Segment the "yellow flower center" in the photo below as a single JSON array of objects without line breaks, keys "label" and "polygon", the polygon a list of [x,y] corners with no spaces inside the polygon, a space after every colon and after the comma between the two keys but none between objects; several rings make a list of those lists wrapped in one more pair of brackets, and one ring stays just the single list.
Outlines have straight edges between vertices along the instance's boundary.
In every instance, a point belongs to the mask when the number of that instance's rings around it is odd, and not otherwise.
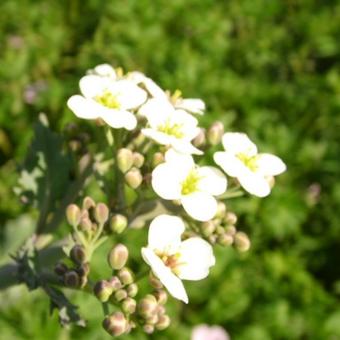
[{"label": "yellow flower center", "polygon": [[171,122],[170,119],[167,119],[164,124],[158,126],[158,131],[162,132],[168,135],[173,136],[177,138],[181,138],[184,137],[184,134],[182,130],[183,126],[182,124],[174,123]]},{"label": "yellow flower center", "polygon": [[179,273],[178,267],[183,263],[179,262],[181,256],[180,253],[176,253],[171,255],[164,253],[157,253],[156,251],[156,253],[168,268],[170,268],[172,272],[176,275]]},{"label": "yellow flower center", "polygon": [[196,169],[192,169],[189,173],[187,177],[185,179],[181,184],[181,194],[183,195],[187,195],[196,192],[198,189],[198,184],[202,177],[197,173]]},{"label": "yellow flower center", "polygon": [[122,106],[121,105],[118,99],[118,96],[113,94],[109,91],[108,90],[104,90],[104,92],[100,95],[95,96],[95,101],[104,106],[111,109],[118,109]]},{"label": "yellow flower center", "polygon": [[242,161],[245,165],[247,167],[248,167],[251,171],[256,172],[258,168],[257,160],[258,162],[258,157],[257,155],[253,156],[249,156],[243,153],[240,153],[235,156]]}]

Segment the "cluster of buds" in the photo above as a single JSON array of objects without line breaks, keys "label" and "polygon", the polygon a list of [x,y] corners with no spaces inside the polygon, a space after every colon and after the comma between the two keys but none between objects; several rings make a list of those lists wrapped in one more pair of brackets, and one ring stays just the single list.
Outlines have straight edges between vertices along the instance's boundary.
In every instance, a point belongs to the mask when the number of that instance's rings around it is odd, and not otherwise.
[{"label": "cluster of buds", "polygon": [[222,246],[228,246],[233,245],[241,252],[245,252],[249,250],[250,246],[250,241],[247,235],[243,232],[237,231],[236,227],[237,217],[233,212],[227,210],[226,205],[222,202],[218,202],[218,209],[214,219],[201,223],[201,232],[204,237],[212,244],[218,244]]}]

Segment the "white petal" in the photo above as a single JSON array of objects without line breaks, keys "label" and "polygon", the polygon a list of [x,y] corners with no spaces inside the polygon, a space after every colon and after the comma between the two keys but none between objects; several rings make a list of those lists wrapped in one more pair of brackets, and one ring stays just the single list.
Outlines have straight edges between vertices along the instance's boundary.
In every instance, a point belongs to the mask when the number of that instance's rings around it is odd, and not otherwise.
[{"label": "white petal", "polygon": [[150,249],[146,248],[142,248],[142,256],[145,262],[149,264],[153,272],[167,289],[172,296],[188,304],[188,297],[183,284],[181,280],[167,267],[165,265],[159,257]]},{"label": "white petal", "polygon": [[102,111],[101,117],[107,124],[114,128],[124,128],[128,130],[133,130],[136,126],[137,125],[137,121],[136,117],[132,113],[128,111],[118,110],[114,109],[104,108],[103,113]]},{"label": "white petal", "polygon": [[209,166],[205,166],[197,169],[198,173],[201,178],[199,182],[199,190],[202,191],[207,192],[213,195],[219,195],[223,194],[226,190],[227,186],[227,180],[225,176],[221,171],[214,167]]},{"label": "white petal", "polygon": [[193,98],[191,99],[182,99],[177,101],[175,105],[176,108],[185,110],[195,114],[199,114],[201,115],[203,114],[206,107],[204,102],[200,99]]},{"label": "white petal", "polygon": [[147,95],[145,91],[140,88],[135,84],[131,81],[125,80],[121,80],[112,83],[108,88],[108,89],[113,95],[117,96],[117,99],[122,109],[132,109],[136,108],[141,105],[146,101]]},{"label": "white petal", "polygon": [[163,214],[156,217],[151,223],[149,228],[148,239],[148,247],[155,250],[158,250],[170,255],[174,254],[178,249],[181,243],[181,236],[185,229],[182,219],[176,216],[167,215]]},{"label": "white petal", "polygon": [[174,110],[174,109],[168,100],[163,100],[156,98],[151,98],[153,99],[150,99],[139,109],[139,113],[144,116],[147,117],[148,121],[151,126],[152,127],[156,127],[165,119],[164,117],[171,115]]},{"label": "white petal", "polygon": [[207,221],[211,219],[215,216],[217,209],[217,202],[215,198],[210,194],[203,192],[197,192],[187,195],[183,195],[181,198],[181,202],[186,212],[193,218],[199,221]]},{"label": "white petal", "polygon": [[168,99],[167,98],[166,94],[153,80],[149,78],[145,78],[143,82],[144,85],[146,89],[150,94],[152,97],[157,98],[164,100]]},{"label": "white petal", "polygon": [[214,160],[216,164],[220,166],[224,171],[227,174],[232,177],[237,177],[244,173],[246,171],[248,171],[248,169],[243,162],[239,159],[232,153],[228,152],[223,152],[219,151],[214,153]]},{"label": "white petal", "polygon": [[81,78],[79,84],[80,89],[82,94],[87,98],[93,98],[98,95],[102,94],[105,89],[113,82],[115,82],[111,79],[106,77],[97,76],[99,75],[87,75]]},{"label": "white petal", "polygon": [[180,153],[173,149],[169,149],[165,154],[165,158],[166,162],[171,164],[175,167],[176,167],[177,172],[182,173],[183,173],[183,178],[187,177],[186,176],[185,174],[187,174],[194,168],[195,164],[192,156],[187,154]]},{"label": "white petal", "polygon": [[107,64],[101,64],[97,66],[96,66],[93,71],[98,75],[104,77],[110,77],[113,79],[117,78],[116,77],[116,73],[114,69],[111,65]]},{"label": "white petal", "polygon": [[286,166],[280,158],[274,155],[266,153],[260,153],[262,154],[258,154],[257,162],[258,168],[258,172],[259,172],[265,176],[275,176],[280,174],[286,171]]},{"label": "white petal", "polygon": [[180,250],[181,255],[179,260],[182,264],[176,268],[179,272],[178,275],[181,279],[188,280],[200,280],[208,276],[209,272],[209,268],[215,264],[215,259],[211,245],[206,241],[198,237],[192,237],[182,242]]},{"label": "white petal", "polygon": [[168,200],[177,199],[181,198],[181,184],[183,177],[187,175],[185,174],[178,173],[176,168],[170,164],[166,163],[162,163],[155,168],[152,173],[152,186],[154,191],[161,197]]},{"label": "white petal", "polygon": [[242,133],[226,133],[223,135],[222,142],[225,149],[225,150],[234,154],[243,153],[247,155],[248,156],[253,156],[257,154],[257,148],[255,144],[250,140],[246,134]]},{"label": "white petal", "polygon": [[80,95],[75,95],[71,97],[70,97],[67,102],[67,106],[72,110],[77,117],[85,119],[95,119],[99,117],[102,111],[102,107],[95,102],[91,99],[87,99]]},{"label": "white petal", "polygon": [[238,178],[239,181],[241,185],[245,190],[254,195],[260,197],[264,197],[269,195],[271,190],[270,186],[268,182],[264,177],[259,174],[254,173],[250,171],[247,173],[249,174],[245,174],[239,177]]},{"label": "white petal", "polygon": [[176,139],[172,139],[171,144],[171,145],[177,152],[190,155],[191,154],[202,155],[203,153],[204,152],[200,150],[193,146],[190,142],[186,140]]},{"label": "white petal", "polygon": [[159,131],[150,128],[146,128],[141,130],[142,134],[147,137],[152,139],[153,140],[157,143],[163,145],[171,145],[171,144],[173,137],[169,135]]}]

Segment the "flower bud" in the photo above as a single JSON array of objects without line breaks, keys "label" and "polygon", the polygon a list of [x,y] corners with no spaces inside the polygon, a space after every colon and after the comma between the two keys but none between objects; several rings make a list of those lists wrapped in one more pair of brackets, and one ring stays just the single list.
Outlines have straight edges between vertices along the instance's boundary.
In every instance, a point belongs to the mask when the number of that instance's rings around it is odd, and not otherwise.
[{"label": "flower bud", "polygon": [[224,203],[220,201],[219,200],[217,207],[217,211],[215,215],[215,218],[221,218],[221,219],[225,216],[226,212],[226,207],[225,203]]},{"label": "flower bud", "polygon": [[112,248],[108,255],[108,262],[111,268],[117,270],[118,270],[124,267],[128,259],[129,254],[128,250],[126,246],[122,244],[118,244]]},{"label": "flower bud", "polygon": [[81,214],[80,210],[78,206],[74,204],[69,204],[66,210],[66,216],[68,223],[74,227],[76,227],[78,226],[80,222]]},{"label": "flower bud", "polygon": [[133,314],[136,310],[136,304],[137,306],[136,300],[131,298],[132,297],[127,297],[122,303],[122,309],[125,313],[129,314]]},{"label": "flower bud", "polygon": [[118,276],[121,281],[123,284],[124,285],[128,285],[132,284],[134,280],[132,272],[128,268],[124,267],[125,268],[120,269],[118,273]]},{"label": "flower bud", "polygon": [[109,215],[109,210],[106,204],[102,203],[98,203],[95,208],[95,218],[98,223],[102,225],[106,223],[108,219]]},{"label": "flower bud", "polygon": [[83,203],[83,209],[88,210],[94,207],[95,207],[95,203],[94,200],[90,197],[88,196],[84,198]]},{"label": "flower bud", "polygon": [[129,295],[127,296],[134,297],[136,296],[138,292],[138,288],[137,284],[133,283],[129,285],[128,285],[126,289],[128,294]]},{"label": "flower bud", "polygon": [[145,138],[144,134],[141,133],[139,134],[134,138],[132,142],[134,146],[138,148],[140,146],[143,144],[146,138]]},{"label": "flower bud", "polygon": [[142,174],[141,174],[140,170],[134,167],[133,166],[125,175],[125,180],[126,182],[131,188],[136,189],[140,186],[143,180]]},{"label": "flower bud", "polygon": [[169,316],[165,314],[160,316],[158,321],[156,325],[155,326],[157,330],[163,330],[169,327],[171,321]]},{"label": "flower bud", "polygon": [[225,232],[225,231],[224,227],[223,227],[219,225],[219,226],[216,227],[216,234],[219,235],[226,233]]},{"label": "flower bud", "polygon": [[192,144],[196,147],[200,147],[205,145],[206,141],[205,129],[204,128],[200,128],[200,131],[197,136],[193,139]]},{"label": "flower bud", "polygon": [[73,288],[75,288],[79,287],[80,283],[80,279],[78,274],[73,270],[69,271],[64,274],[64,282],[65,286]]},{"label": "flower bud", "polygon": [[114,293],[114,295],[115,299],[119,302],[127,298],[128,297],[127,293],[125,289],[120,289],[118,290]]},{"label": "flower bud", "polygon": [[112,231],[118,234],[122,233],[126,228],[128,224],[128,221],[126,217],[120,214],[116,214],[111,218],[111,222],[110,226]]},{"label": "flower bud", "polygon": [[217,238],[217,236],[215,235],[211,235],[208,237],[208,241],[213,245],[216,244]]},{"label": "flower bud", "polygon": [[117,165],[121,172],[125,173],[132,167],[134,160],[132,151],[126,148],[121,148],[123,149],[118,150],[117,157]]},{"label": "flower bud", "polygon": [[250,241],[248,237],[245,233],[241,232],[237,232],[234,239],[235,245],[238,251],[239,250],[241,252],[245,252],[249,250],[250,246]]},{"label": "flower bud", "polygon": [[65,274],[67,272],[68,268],[64,263],[60,262],[56,264],[54,268],[54,271],[57,275],[61,276]]},{"label": "flower bud", "polygon": [[224,221],[227,225],[235,225],[237,221],[237,217],[235,213],[231,212],[227,212],[225,216]]},{"label": "flower bud", "polygon": [[143,327],[144,332],[148,334],[152,334],[154,331],[154,326],[150,324],[145,324]]},{"label": "flower bud", "polygon": [[85,262],[86,262],[87,258],[86,252],[83,246],[77,244],[71,249],[70,253],[70,257],[73,262],[77,264],[81,264]]},{"label": "flower bud", "polygon": [[217,237],[217,243],[223,246],[228,246],[232,244],[234,240],[233,238],[234,237],[229,234],[225,233],[221,234]]},{"label": "flower bud", "polygon": [[164,162],[165,160],[163,153],[159,152],[156,152],[153,156],[152,162],[152,166],[155,167],[160,164]]},{"label": "flower bud", "polygon": [[90,266],[89,262],[85,262],[84,264],[83,262],[77,270],[77,273],[81,276],[88,276],[88,275],[90,272]]},{"label": "flower bud", "polygon": [[93,290],[94,290],[94,293],[98,299],[102,302],[107,302],[112,294],[113,293],[113,289],[109,282],[105,280],[101,280],[96,283]]},{"label": "flower bud", "polygon": [[213,123],[208,130],[207,135],[208,142],[212,145],[216,145],[220,143],[223,135],[224,133],[224,126],[222,122],[217,121]]},{"label": "flower bud", "polygon": [[153,288],[158,289],[163,288],[163,285],[157,277],[155,277],[155,275],[151,272],[153,271],[150,271],[149,276],[149,281],[152,287],[155,287]]},{"label": "flower bud", "polygon": [[202,234],[207,237],[213,234],[216,228],[215,223],[211,220],[209,221],[203,222],[201,225]]},{"label": "flower bud", "polygon": [[118,290],[122,287],[122,283],[121,282],[117,276],[113,276],[109,281],[109,283],[111,286],[113,290],[113,292],[117,291]]},{"label": "flower bud", "polygon": [[225,232],[230,235],[233,236],[235,235],[237,231],[234,225],[229,225],[225,227]]},{"label": "flower bud", "polygon": [[128,327],[128,322],[122,312],[116,312],[106,317],[103,322],[103,327],[109,334],[113,336],[117,336],[121,335],[125,333]]},{"label": "flower bud", "polygon": [[141,168],[143,165],[145,160],[144,156],[141,153],[135,152],[133,154],[133,165],[138,168]]},{"label": "flower bud", "polygon": [[146,319],[146,323],[148,324],[155,325],[158,321],[159,319],[157,311],[156,313],[151,316],[147,318]]},{"label": "flower bud", "polygon": [[149,294],[139,301],[138,306],[138,311],[141,316],[145,318],[151,317],[153,315],[157,312],[157,308],[158,304],[156,299],[153,295]]},{"label": "flower bud", "polygon": [[162,305],[163,305],[167,302],[168,296],[167,292],[164,290],[157,290],[154,294],[156,298],[158,303]]},{"label": "flower bud", "polygon": [[158,305],[157,310],[157,315],[160,316],[165,314],[166,312],[165,306],[163,305]]},{"label": "flower bud", "polygon": [[88,217],[83,217],[80,222],[80,229],[85,232],[89,232],[92,231],[92,223]]}]

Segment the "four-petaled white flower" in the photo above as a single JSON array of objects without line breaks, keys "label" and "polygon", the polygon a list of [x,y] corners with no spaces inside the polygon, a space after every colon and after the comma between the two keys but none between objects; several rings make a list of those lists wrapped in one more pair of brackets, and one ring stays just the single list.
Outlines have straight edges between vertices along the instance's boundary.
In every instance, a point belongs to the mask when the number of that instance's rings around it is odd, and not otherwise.
[{"label": "four-petaled white flower", "polygon": [[114,69],[109,65],[103,64],[98,66],[88,74],[80,79],[79,86],[82,95],[75,95],[70,98],[67,103],[68,107],[74,112],[77,117],[87,119],[95,119],[100,118],[113,128],[124,128],[128,130],[133,130],[137,124],[137,120],[132,110],[136,109],[146,101],[147,97],[147,93],[136,85],[133,81],[126,79],[119,78]]},{"label": "four-petaled white flower", "polygon": [[139,111],[141,115],[146,117],[149,127],[142,129],[142,133],[153,140],[162,145],[170,146],[180,153],[191,154],[202,154],[202,151],[194,147],[191,142],[198,134],[200,131],[197,119],[190,114],[183,110],[176,110],[168,101],[154,98],[147,101],[147,103],[143,105]]},{"label": "four-petaled white flower", "polygon": [[179,154],[170,148],[165,155],[166,161],[155,168],[152,173],[152,186],[155,192],[161,197],[167,200],[179,200],[187,213],[196,220],[205,221],[212,219],[215,215],[217,210],[217,202],[214,196],[222,195],[225,191],[227,186],[227,180],[224,174],[217,168],[210,166],[204,166],[200,167],[195,164],[192,157],[188,155]]},{"label": "four-petaled white flower", "polygon": [[242,133],[225,133],[222,139],[222,141],[225,151],[219,151],[214,154],[214,160],[229,176],[236,177],[243,188],[250,193],[259,197],[264,197],[270,194],[271,188],[270,183],[274,176],[282,173],[286,170],[286,166],[280,158],[274,155],[266,153],[258,153],[256,145],[250,140],[246,134]]},{"label": "four-petaled white flower", "polygon": [[209,272],[209,268],[215,264],[215,259],[211,245],[204,240],[198,237],[191,237],[181,242],[181,236],[185,229],[184,223],[179,217],[167,215],[160,215],[153,220],[150,225],[148,237],[148,246],[142,249],[142,257],[151,268],[154,274],[162,283],[167,289],[172,296],[188,304],[188,296],[181,280],[201,280],[208,276]]}]

